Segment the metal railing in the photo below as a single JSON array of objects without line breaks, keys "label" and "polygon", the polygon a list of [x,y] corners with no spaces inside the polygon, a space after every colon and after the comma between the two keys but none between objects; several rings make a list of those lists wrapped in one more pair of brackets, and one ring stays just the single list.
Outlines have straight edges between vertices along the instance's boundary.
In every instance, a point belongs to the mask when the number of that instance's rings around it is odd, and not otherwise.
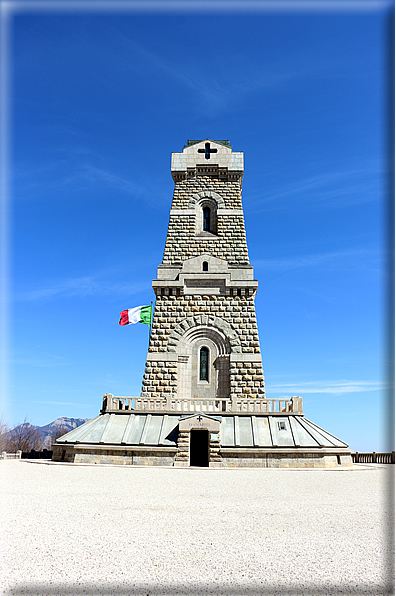
[{"label": "metal railing", "polygon": [[351,454],[353,463],[367,463],[390,464],[395,464],[395,450],[390,453],[380,453],[376,452],[368,453],[364,453],[356,452]]}]

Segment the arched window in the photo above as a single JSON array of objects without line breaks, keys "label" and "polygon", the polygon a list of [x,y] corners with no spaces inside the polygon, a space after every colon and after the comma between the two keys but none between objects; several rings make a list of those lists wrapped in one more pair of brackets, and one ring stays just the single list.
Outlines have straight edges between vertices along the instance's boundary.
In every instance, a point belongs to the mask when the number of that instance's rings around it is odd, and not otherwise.
[{"label": "arched window", "polygon": [[199,377],[200,381],[209,381],[209,369],[208,365],[209,361],[209,349],[206,347],[202,347],[200,350],[200,360]]},{"label": "arched window", "polygon": [[208,271],[208,262],[204,261],[203,264],[203,271],[205,271],[203,272]]},{"label": "arched window", "polygon": [[207,237],[209,234],[214,236],[218,234],[217,227],[218,220],[217,215],[217,204],[215,200],[210,197],[202,197],[195,205],[195,232],[196,236]]},{"label": "arched window", "polygon": [[210,218],[211,212],[209,207],[205,207],[203,210],[203,230],[209,232],[210,232]]}]

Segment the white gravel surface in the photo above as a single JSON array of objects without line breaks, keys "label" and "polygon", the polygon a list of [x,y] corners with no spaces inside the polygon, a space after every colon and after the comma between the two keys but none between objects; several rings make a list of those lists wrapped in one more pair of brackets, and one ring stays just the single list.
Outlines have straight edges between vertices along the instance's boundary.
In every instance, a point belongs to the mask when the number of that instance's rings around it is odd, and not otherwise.
[{"label": "white gravel surface", "polygon": [[350,470],[224,469],[193,469],[73,465],[23,461],[0,461],[4,568],[2,572],[2,594],[21,596],[78,596],[83,595],[124,596],[217,594],[222,595],[283,595],[334,596],[347,594],[392,595],[391,580],[393,509],[391,498],[394,466],[356,466]]}]

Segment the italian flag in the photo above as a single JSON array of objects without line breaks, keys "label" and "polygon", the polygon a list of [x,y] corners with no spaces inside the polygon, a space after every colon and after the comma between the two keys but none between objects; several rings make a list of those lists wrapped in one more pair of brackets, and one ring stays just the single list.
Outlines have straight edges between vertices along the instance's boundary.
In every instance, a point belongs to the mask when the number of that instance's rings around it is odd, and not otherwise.
[{"label": "italian flag", "polygon": [[152,310],[152,304],[147,306],[140,306],[130,309],[124,310],[120,313],[120,317],[119,325],[126,325],[130,324],[141,323],[151,326]]}]

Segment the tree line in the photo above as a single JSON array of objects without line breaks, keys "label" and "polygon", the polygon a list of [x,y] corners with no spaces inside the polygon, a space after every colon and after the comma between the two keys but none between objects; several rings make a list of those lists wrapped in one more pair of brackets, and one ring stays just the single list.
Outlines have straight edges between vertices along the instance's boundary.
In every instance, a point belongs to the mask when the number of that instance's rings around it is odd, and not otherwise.
[{"label": "tree line", "polygon": [[23,423],[19,424],[14,428],[10,429],[2,417],[0,421],[0,452],[15,453],[18,451],[29,453],[32,451],[41,451],[45,448],[49,450],[58,438],[70,431],[65,427],[60,427],[56,429],[55,433],[50,435],[50,440],[44,441],[40,429],[30,424],[26,418]]}]

